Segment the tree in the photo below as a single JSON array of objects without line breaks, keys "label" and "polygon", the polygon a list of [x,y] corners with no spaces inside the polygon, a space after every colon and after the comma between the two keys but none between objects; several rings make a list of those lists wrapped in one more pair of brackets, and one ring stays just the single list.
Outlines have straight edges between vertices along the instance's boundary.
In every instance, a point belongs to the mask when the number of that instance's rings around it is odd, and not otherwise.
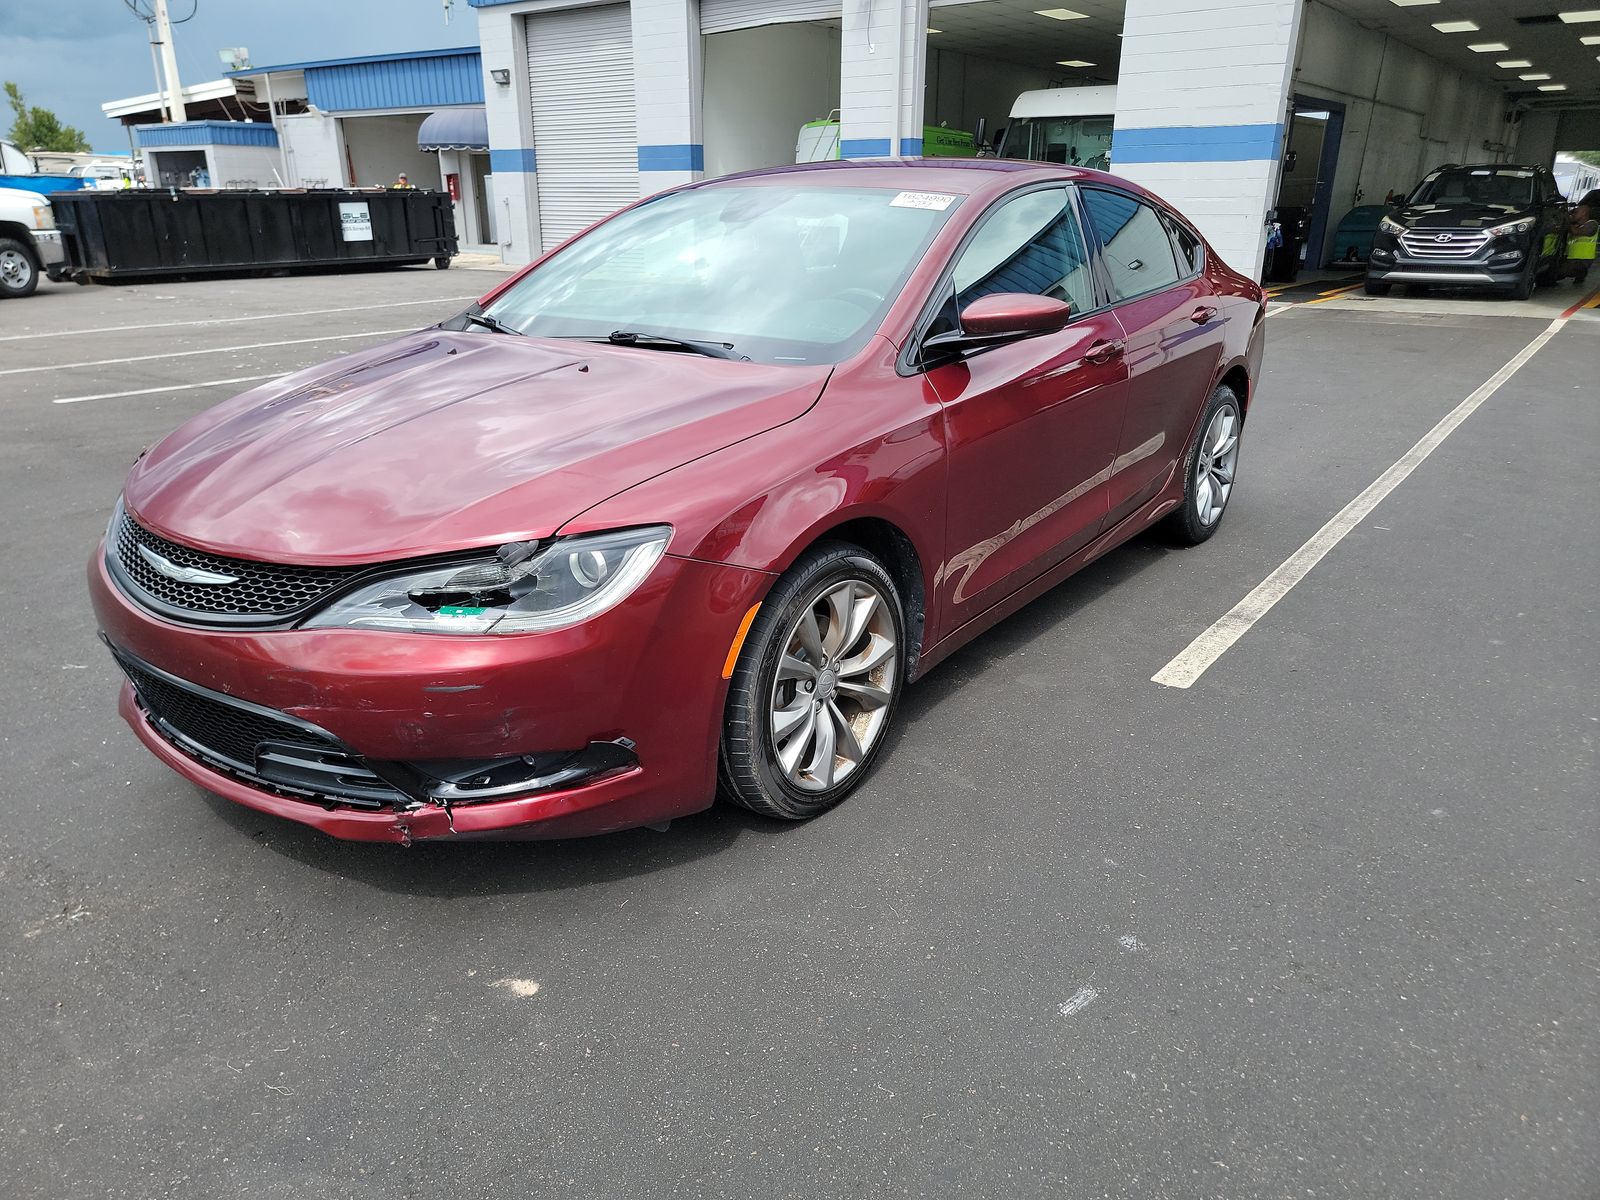
[{"label": "tree", "polygon": [[1571,156],[1591,166],[1600,167],[1600,150],[1589,150],[1587,151],[1573,151]]},{"label": "tree", "polygon": [[37,107],[28,107],[19,87],[13,82],[5,81],[4,90],[15,116],[9,135],[10,140],[25,152],[37,149],[55,152],[88,152],[91,148],[86,136],[77,128],[63,124],[54,112]]}]

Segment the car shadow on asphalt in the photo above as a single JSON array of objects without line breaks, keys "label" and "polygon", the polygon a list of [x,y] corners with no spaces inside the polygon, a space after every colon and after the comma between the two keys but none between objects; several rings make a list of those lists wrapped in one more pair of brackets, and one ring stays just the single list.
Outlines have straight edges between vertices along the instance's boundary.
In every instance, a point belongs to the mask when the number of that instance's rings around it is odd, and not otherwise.
[{"label": "car shadow on asphalt", "polygon": [[[665,832],[641,829],[565,841],[445,841],[400,845],[341,841],[307,827],[256,812],[196,787],[215,817],[273,852],[306,866],[397,894],[433,898],[458,898],[550,892],[649,875],[719,854],[741,840],[771,843],[788,836],[803,836],[806,825],[769,820],[720,801],[708,810],[675,820]],[[882,755],[891,759],[899,742],[914,733],[917,722],[969,682],[1000,666],[1018,651],[1051,634],[1083,609],[1173,553],[1173,547],[1148,533],[1115,550],[1068,579],[951,656],[923,681],[907,691]],[[874,783],[869,778],[858,801],[869,800]]]}]

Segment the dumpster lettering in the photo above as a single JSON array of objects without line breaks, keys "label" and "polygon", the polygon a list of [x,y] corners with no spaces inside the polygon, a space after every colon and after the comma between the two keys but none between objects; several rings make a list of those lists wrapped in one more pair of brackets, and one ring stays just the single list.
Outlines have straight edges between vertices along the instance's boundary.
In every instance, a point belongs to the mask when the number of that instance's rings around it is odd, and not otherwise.
[{"label": "dumpster lettering", "polygon": [[346,242],[365,241],[373,241],[372,225],[369,207],[366,202],[346,202],[339,205],[342,240]]}]

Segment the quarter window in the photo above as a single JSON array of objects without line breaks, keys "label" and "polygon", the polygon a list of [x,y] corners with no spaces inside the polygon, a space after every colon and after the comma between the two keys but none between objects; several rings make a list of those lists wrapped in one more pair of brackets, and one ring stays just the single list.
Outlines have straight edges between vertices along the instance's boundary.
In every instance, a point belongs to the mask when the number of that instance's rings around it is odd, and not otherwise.
[{"label": "quarter window", "polygon": [[1180,276],[1171,241],[1163,222],[1155,210],[1125,194],[1096,188],[1084,188],[1082,193],[1090,221],[1103,247],[1102,257],[1107,269],[1115,303],[1176,284]]}]

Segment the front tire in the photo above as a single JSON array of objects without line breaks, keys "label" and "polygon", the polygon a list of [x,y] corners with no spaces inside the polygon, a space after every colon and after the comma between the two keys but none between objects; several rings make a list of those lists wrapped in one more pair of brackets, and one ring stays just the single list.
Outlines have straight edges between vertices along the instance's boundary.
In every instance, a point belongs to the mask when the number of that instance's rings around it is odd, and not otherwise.
[{"label": "front tire", "polygon": [[23,298],[33,293],[37,287],[40,273],[39,265],[30,246],[16,239],[0,238],[0,298]]},{"label": "front tire", "polygon": [[883,747],[903,686],[906,668],[905,617],[899,590],[884,566],[864,549],[843,543],[827,543],[809,550],[776,584],[758,612],[730,682],[719,755],[719,786],[733,803],[775,819],[802,820],[817,816],[843,801],[864,779]]},{"label": "front tire", "polygon": [[1530,263],[1524,270],[1517,283],[1512,286],[1509,291],[1509,297],[1516,301],[1526,301],[1531,299],[1535,291],[1537,280],[1537,263]]},{"label": "front tire", "polygon": [[1182,503],[1167,519],[1167,528],[1178,542],[1187,545],[1198,545],[1213,536],[1220,524],[1234,490],[1242,430],[1242,408],[1238,397],[1230,387],[1222,385],[1214,391],[1199,422],[1197,433],[1185,458],[1185,491]]}]

